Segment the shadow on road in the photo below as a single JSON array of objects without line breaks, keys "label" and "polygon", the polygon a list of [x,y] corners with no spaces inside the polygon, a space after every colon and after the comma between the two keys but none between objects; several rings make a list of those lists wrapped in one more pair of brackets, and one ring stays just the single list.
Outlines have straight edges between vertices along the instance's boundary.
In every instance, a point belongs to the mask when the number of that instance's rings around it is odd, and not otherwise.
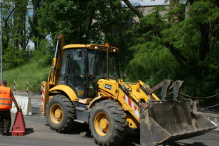
[{"label": "shadow on road", "polygon": [[[83,124],[79,123],[75,123],[75,126],[72,131],[66,133],[64,134],[75,135],[80,135],[82,137],[90,139],[94,139],[91,134],[91,132],[88,125]],[[130,128],[128,128],[127,135],[125,139],[120,145],[121,146],[133,146],[140,145],[140,139],[138,135],[135,131]]]},{"label": "shadow on road", "polygon": [[[25,135],[30,135],[28,134],[34,133],[34,132],[33,128],[25,128]],[[11,131],[9,135],[12,136],[12,132]],[[15,136],[17,136],[16,134]]]},{"label": "shadow on road", "polygon": [[[127,135],[125,139],[119,146],[140,146],[140,138],[139,133],[135,132],[136,131],[130,128],[128,128]],[[82,137],[90,139],[95,139],[92,136],[88,125],[85,125],[80,123],[76,123],[74,130],[66,133],[65,134],[73,135],[77,134],[75,135],[80,135]],[[190,144],[181,142],[174,142],[166,144],[168,146],[208,146],[200,142],[195,142],[191,144],[190,142]],[[162,145],[164,144],[160,145],[158,146],[164,146]]]},{"label": "shadow on road", "polygon": [[191,144],[184,143],[180,142],[172,142],[174,143],[169,143],[168,146],[208,146],[200,142],[195,142]]},{"label": "shadow on road", "polygon": [[89,126],[81,123],[73,123],[75,124],[72,130],[72,131],[67,132],[65,133],[70,135],[79,134],[83,136],[84,133],[87,133],[88,138],[89,137],[90,129],[89,131]]},{"label": "shadow on road", "polygon": [[30,133],[34,133],[34,132],[33,128],[25,128],[25,135],[32,134]]}]

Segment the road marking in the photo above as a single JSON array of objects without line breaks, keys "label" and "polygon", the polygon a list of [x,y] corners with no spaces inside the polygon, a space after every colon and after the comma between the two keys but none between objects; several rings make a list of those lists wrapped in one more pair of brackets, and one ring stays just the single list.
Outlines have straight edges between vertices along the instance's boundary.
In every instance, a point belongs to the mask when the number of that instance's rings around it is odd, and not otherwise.
[{"label": "road marking", "polygon": [[217,129],[213,129],[215,130],[219,130],[219,127],[215,128]]},{"label": "road marking", "polygon": [[[216,126],[219,126],[213,122],[213,121],[209,121]],[[215,128],[217,129],[213,129],[215,130],[219,130],[219,127]]]},{"label": "road marking", "polygon": [[216,126],[218,125],[213,122],[213,121],[209,121]]}]

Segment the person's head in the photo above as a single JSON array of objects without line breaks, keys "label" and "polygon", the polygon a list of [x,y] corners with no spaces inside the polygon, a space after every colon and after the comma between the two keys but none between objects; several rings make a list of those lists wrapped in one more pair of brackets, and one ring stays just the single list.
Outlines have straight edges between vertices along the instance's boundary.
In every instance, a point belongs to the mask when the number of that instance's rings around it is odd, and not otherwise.
[{"label": "person's head", "polygon": [[1,86],[6,86],[7,84],[7,80],[6,79],[2,79],[1,82]]}]

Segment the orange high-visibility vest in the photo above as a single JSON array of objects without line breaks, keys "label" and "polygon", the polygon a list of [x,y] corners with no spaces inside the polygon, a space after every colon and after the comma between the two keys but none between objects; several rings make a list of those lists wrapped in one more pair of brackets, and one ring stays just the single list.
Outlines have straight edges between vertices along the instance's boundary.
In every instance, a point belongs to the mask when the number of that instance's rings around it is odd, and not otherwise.
[{"label": "orange high-visibility vest", "polygon": [[0,86],[0,111],[2,111],[7,110],[12,108],[12,102],[11,93],[10,95],[11,89],[9,88],[4,86]]}]

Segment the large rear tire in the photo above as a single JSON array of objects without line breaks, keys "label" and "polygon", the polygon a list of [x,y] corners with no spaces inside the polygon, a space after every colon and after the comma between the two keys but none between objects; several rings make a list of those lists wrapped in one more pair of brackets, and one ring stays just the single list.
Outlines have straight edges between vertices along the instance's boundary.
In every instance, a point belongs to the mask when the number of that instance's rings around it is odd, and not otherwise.
[{"label": "large rear tire", "polygon": [[63,95],[59,94],[60,95],[56,95],[49,100],[47,105],[46,108],[46,113],[47,121],[49,125],[51,128],[52,129],[58,132],[63,133],[61,132],[66,132],[71,130],[74,124],[75,112],[75,108],[70,99]]},{"label": "large rear tire", "polygon": [[126,115],[122,107],[117,103],[111,100],[104,100],[94,104],[96,105],[92,108],[89,121],[90,125],[90,129],[93,136],[95,140],[98,144],[103,146],[107,145],[107,146],[120,144],[125,138],[127,131],[128,124],[127,123],[126,119]]}]

